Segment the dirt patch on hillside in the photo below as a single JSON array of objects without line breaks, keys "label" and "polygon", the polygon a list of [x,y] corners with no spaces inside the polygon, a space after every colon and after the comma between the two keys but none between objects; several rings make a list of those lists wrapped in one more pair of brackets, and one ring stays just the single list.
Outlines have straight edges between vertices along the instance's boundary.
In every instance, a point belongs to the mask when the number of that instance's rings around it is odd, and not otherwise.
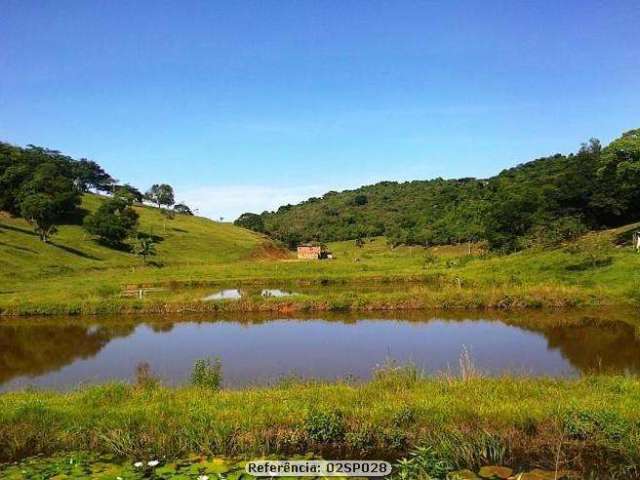
[{"label": "dirt patch on hillside", "polygon": [[249,256],[250,259],[261,260],[280,260],[292,258],[292,253],[284,247],[277,245],[271,242],[263,242],[254,249]]}]

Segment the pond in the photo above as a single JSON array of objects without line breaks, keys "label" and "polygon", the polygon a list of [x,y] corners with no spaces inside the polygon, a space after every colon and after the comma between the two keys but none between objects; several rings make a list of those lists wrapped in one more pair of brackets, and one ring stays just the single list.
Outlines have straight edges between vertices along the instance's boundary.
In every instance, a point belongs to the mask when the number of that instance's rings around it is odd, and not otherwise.
[{"label": "pond", "polygon": [[443,315],[424,312],[392,316],[344,314],[294,318],[242,317],[227,316],[108,318],[87,322],[76,318],[21,319],[0,321],[0,391],[34,386],[66,389],[85,383],[132,379],[137,364],[147,362],[155,374],[169,385],[187,382],[194,360],[206,357],[219,357],[222,361],[225,385],[234,386],[270,383],[287,376],[328,379],[351,377],[367,380],[375,368],[389,359],[399,362],[411,362],[429,374],[458,374],[460,355],[467,350],[478,370],[488,375],[499,374],[573,376],[586,372],[640,373],[640,323],[630,315],[567,313],[559,314],[538,313],[489,315]]}]

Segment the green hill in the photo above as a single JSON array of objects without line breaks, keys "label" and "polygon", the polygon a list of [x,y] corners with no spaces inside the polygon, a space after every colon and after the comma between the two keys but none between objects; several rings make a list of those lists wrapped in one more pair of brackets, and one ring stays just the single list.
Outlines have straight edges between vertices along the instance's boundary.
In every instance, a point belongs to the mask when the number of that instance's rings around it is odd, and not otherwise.
[{"label": "green hill", "polygon": [[[30,278],[37,274],[60,273],[140,266],[141,259],[128,252],[106,247],[93,240],[81,225],[62,225],[50,244],[41,242],[27,222],[20,218],[13,218],[3,213],[0,219],[0,272],[5,276]],[[165,218],[156,207],[136,206],[135,210],[140,214],[139,230],[160,236],[157,246],[157,260],[166,266],[202,263],[229,263],[247,258],[259,247],[269,242],[263,236],[227,223],[219,223],[205,218],[178,214],[172,219]],[[95,211],[103,200],[100,196],[89,194],[83,196],[81,208],[90,212]]]},{"label": "green hill", "polygon": [[581,147],[577,153],[568,155],[558,154],[528,162],[506,170],[493,177],[485,179],[468,178],[447,180],[440,178],[426,181],[384,182],[341,192],[329,192],[320,198],[311,198],[295,206],[286,205],[273,212],[264,212],[259,216],[247,213],[236,222],[240,225],[265,232],[292,245],[302,241],[328,242],[384,235],[394,244],[439,245],[468,241],[487,240],[492,248],[511,251],[535,245],[550,245],[576,237],[589,230],[615,227],[640,220],[640,191],[636,187],[640,177],[640,129],[627,132],[604,148],[594,139]]},{"label": "green hill", "polygon": [[[138,205],[134,209],[140,214],[139,230],[158,236],[157,255],[151,258],[152,265],[144,266],[141,258],[131,253],[102,245],[90,236],[82,226],[80,217],[74,224],[62,224],[49,243],[42,242],[24,219],[0,211],[0,300],[22,295],[31,296],[32,290],[45,290],[55,287],[52,282],[61,284],[56,290],[63,289],[65,279],[69,280],[75,291],[82,292],[83,279],[87,283],[117,281],[126,281],[125,277],[138,273],[147,278],[171,277],[174,270],[221,265],[232,265],[249,259],[258,260],[287,255],[264,236],[228,223],[221,223],[200,217],[177,214],[172,220],[163,216],[157,208]],[[82,199],[81,208],[87,212],[94,212],[106,197],[86,193]]]}]

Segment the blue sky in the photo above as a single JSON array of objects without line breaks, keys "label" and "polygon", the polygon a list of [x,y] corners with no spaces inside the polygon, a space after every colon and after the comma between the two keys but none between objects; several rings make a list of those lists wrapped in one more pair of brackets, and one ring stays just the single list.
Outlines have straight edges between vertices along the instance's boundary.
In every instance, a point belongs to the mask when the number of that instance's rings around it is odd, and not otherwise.
[{"label": "blue sky", "polygon": [[0,139],[21,145],[33,143],[96,160],[119,179],[146,189],[151,183],[168,182],[176,187],[178,200],[185,200],[208,216],[232,218],[245,210],[260,211],[322,193],[380,181],[492,175],[506,167],[544,155],[572,151],[593,135],[607,142],[625,130],[640,127],[640,3],[636,1],[441,1],[324,0],[134,1],[0,0]]}]

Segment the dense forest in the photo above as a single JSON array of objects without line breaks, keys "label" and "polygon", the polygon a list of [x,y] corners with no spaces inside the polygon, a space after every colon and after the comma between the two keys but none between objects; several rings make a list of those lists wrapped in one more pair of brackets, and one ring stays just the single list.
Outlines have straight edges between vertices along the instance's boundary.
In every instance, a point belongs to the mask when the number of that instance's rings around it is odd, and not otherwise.
[{"label": "dense forest", "polygon": [[640,191],[637,187],[640,179],[640,128],[625,133],[605,148],[595,139],[583,144],[576,154],[566,155],[558,154],[519,165],[488,179],[467,178],[450,180],[440,179],[405,182],[385,182],[341,192],[329,192],[320,198],[311,198],[295,206],[285,205],[274,212],[246,213],[239,217],[235,224],[271,235],[292,247],[303,241],[329,242],[383,235],[394,245],[405,244],[434,245],[470,241],[486,240],[493,249],[512,251],[534,245],[545,245],[557,243],[593,229],[615,226],[640,219]]}]

